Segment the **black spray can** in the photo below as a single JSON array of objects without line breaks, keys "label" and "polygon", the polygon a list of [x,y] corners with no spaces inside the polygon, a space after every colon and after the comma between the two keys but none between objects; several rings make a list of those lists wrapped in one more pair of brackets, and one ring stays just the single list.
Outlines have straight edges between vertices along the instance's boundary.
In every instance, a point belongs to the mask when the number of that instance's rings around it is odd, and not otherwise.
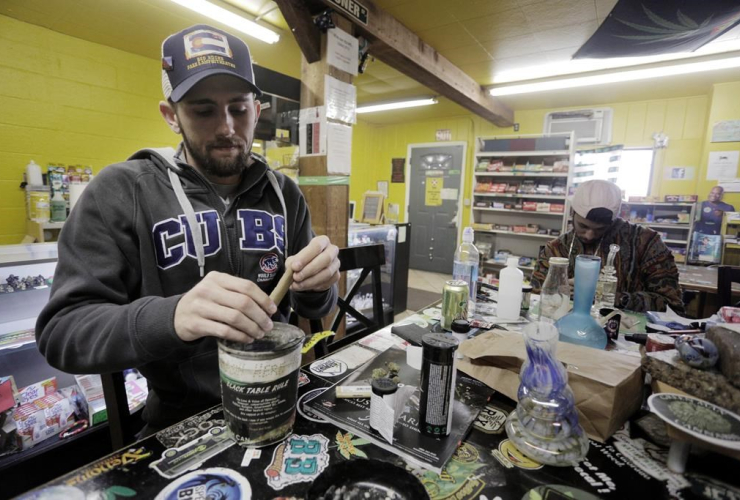
[{"label": "black spray can", "polygon": [[459,344],[454,337],[439,333],[433,333],[422,336],[422,363],[420,385],[420,396],[419,411],[420,431],[424,434],[432,436],[441,437],[449,435],[452,415],[452,401],[453,397],[456,371],[455,366],[455,352]]}]

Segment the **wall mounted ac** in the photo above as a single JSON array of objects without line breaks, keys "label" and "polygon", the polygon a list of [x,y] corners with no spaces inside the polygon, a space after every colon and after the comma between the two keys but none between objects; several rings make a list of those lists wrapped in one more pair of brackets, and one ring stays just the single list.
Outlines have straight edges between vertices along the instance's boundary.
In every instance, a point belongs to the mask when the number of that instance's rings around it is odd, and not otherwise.
[{"label": "wall mounted ac", "polygon": [[610,144],[611,138],[613,109],[609,108],[593,108],[569,111],[557,111],[546,114],[544,121],[544,133],[548,134],[574,132],[577,144],[586,144],[603,145]]}]

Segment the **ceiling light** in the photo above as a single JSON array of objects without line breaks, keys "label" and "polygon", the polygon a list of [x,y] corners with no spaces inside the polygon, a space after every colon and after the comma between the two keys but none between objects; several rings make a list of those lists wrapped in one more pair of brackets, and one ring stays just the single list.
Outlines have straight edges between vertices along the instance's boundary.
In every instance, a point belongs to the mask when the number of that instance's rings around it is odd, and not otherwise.
[{"label": "ceiling light", "polygon": [[488,92],[493,96],[500,96],[538,92],[561,89],[607,84],[694,73],[740,67],[740,56],[721,59],[708,60],[692,63],[684,63],[654,67],[643,69],[630,70],[587,76],[560,79],[529,83],[524,83],[491,88]]},{"label": "ceiling light", "polygon": [[271,44],[278,42],[280,38],[279,34],[265,27],[205,0],[170,0],[175,3],[187,8],[225,25],[247,35]]},{"label": "ceiling light", "polygon": [[436,104],[438,102],[436,98],[432,97],[433,98],[425,98],[383,103],[365,105],[357,107],[356,112],[358,114],[398,109]]}]

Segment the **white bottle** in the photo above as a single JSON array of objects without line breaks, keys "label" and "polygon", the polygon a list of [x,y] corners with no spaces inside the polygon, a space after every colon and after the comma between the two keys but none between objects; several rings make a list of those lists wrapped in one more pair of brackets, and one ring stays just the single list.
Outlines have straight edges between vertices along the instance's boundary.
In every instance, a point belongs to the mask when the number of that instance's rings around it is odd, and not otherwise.
[{"label": "white bottle", "polygon": [[497,313],[497,317],[501,319],[512,320],[518,319],[520,315],[522,299],[523,273],[518,267],[518,257],[509,257],[507,260],[507,266],[499,273],[499,283]]},{"label": "white bottle", "polygon": [[35,186],[43,186],[43,180],[41,168],[34,160],[31,160],[29,164],[27,164],[26,169],[26,181],[28,185]]},{"label": "white bottle", "polygon": [[473,243],[474,239],[474,230],[470,227],[466,227],[463,232],[462,243],[456,251],[454,256],[453,277],[454,280],[462,280],[468,283],[469,290],[468,309],[468,319],[471,319],[475,311],[476,301],[478,271],[480,259],[480,253]]}]

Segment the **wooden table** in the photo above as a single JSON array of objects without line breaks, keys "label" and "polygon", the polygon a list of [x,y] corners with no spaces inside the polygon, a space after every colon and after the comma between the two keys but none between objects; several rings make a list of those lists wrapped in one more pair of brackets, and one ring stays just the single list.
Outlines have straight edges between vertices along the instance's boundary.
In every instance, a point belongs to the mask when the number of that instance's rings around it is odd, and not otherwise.
[{"label": "wooden table", "polygon": [[[658,499],[672,498],[666,480],[657,480],[651,474],[661,474],[660,448],[633,433],[623,430],[603,444],[592,441],[587,458],[576,467],[558,467],[544,466],[519,457],[506,436],[504,422],[517,403],[495,392],[441,474],[434,473],[408,463],[396,455],[367,441],[360,439],[308,412],[301,400],[291,442],[296,439],[320,461],[305,462],[284,456],[285,445],[277,444],[260,449],[261,455],[244,465],[245,450],[236,445],[224,446],[223,435],[224,418],[220,405],[212,408],[21,496],[29,499],[43,493],[60,498],[118,498],[122,496],[140,498],[172,498],[173,488],[187,477],[198,483],[192,485],[203,490],[225,488],[232,483],[218,475],[225,470],[239,481],[249,483],[250,495],[219,497],[248,499],[303,498],[313,481],[326,465],[362,457],[385,461],[410,471],[424,486],[432,499],[454,498],[459,500],[543,498],[587,498],[566,493],[560,496],[546,489],[559,484],[568,490],[580,490],[602,499],[644,498]],[[305,365],[302,370],[304,383],[298,389],[299,397],[321,391],[353,371],[349,369],[338,378],[315,374]],[[704,461],[689,461],[689,471],[716,476],[717,467],[705,471]],[[358,346],[353,344],[328,356],[338,361],[351,359],[347,349]],[[671,479],[672,488],[688,488],[689,481],[682,477]],[[151,465],[169,463],[169,476],[165,477]],[[212,450],[211,446],[218,446],[215,455],[198,461],[199,454]],[[197,498],[194,494],[176,498]],[[319,469],[308,465],[323,464]],[[195,471],[209,470],[196,476]],[[733,484],[738,481],[722,477]],[[546,488],[532,493],[535,488]]]},{"label": "wooden table", "polygon": [[681,264],[677,264],[679,275],[679,285],[683,288],[689,290],[694,290],[709,293],[717,293],[717,280],[718,272],[716,267],[709,267]]}]

